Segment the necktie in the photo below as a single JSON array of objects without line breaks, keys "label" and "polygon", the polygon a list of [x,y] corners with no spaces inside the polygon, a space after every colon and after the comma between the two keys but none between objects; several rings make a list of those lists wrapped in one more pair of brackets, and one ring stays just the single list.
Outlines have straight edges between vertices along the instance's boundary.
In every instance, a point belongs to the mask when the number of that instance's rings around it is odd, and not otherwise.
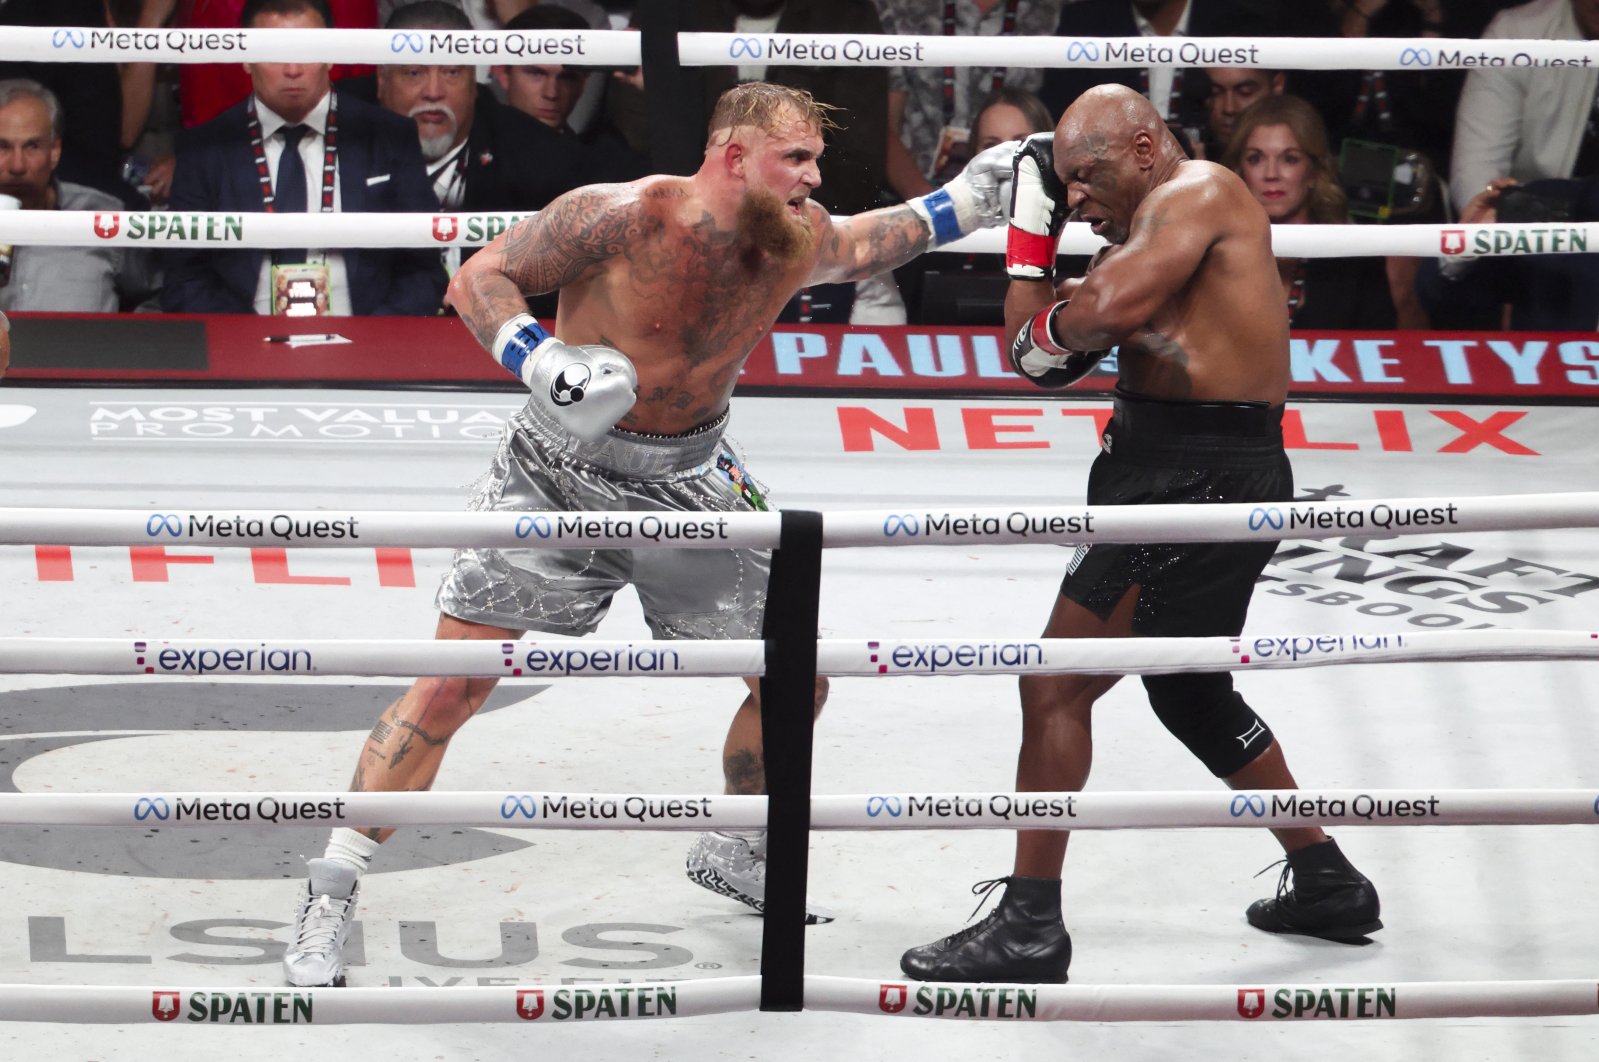
[{"label": "necktie", "polygon": [[[306,172],[299,150],[300,142],[310,130],[306,125],[290,125],[282,127],[281,131],[285,144],[283,153],[280,157],[274,190],[274,212],[281,214],[307,212]],[[308,255],[306,249],[284,248],[273,252],[273,263],[278,264],[297,264],[305,262]]]}]

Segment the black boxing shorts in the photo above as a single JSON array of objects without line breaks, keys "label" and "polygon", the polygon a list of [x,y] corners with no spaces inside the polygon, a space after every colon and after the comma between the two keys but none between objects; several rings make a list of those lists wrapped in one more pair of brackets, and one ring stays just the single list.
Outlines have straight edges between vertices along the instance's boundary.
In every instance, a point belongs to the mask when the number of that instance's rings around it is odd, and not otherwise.
[{"label": "black boxing shorts", "polygon": [[[1091,505],[1247,503],[1288,501],[1293,497],[1292,469],[1281,440],[1282,407],[1258,403],[1162,402],[1119,391],[1100,453],[1090,471],[1086,501]],[[1079,546],[1069,563],[1060,593],[1105,619],[1133,584],[1141,587],[1131,626],[1135,634],[1149,636],[1235,636],[1242,630],[1256,580],[1277,548],[1276,542],[1168,544],[1091,544]]]}]

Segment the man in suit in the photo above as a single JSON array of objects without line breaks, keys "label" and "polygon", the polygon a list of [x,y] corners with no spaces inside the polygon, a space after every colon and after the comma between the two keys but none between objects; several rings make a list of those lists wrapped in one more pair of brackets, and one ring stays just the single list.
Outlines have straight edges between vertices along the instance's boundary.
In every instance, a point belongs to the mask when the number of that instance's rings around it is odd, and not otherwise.
[{"label": "man in suit", "polygon": [[[421,156],[414,124],[347,94],[332,92],[327,64],[247,63],[253,87],[251,98],[179,137],[171,201],[173,211],[435,212],[438,208]],[[283,249],[270,252],[205,250],[174,252],[169,257],[161,307],[170,312],[297,313],[434,315],[440,309],[446,278],[433,250],[361,250]],[[333,20],[326,0],[248,0],[240,20],[242,26],[265,28],[326,28]]]}]

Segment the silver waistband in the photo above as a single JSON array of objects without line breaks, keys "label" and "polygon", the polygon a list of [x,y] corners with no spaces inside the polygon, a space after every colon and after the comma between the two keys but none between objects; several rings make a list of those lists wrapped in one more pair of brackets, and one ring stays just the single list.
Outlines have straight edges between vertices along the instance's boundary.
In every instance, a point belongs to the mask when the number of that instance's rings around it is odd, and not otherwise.
[{"label": "silver waistband", "polygon": [[716,419],[687,433],[679,435],[655,435],[630,432],[613,427],[606,436],[592,442],[579,439],[564,428],[537,402],[531,400],[510,419],[514,427],[535,439],[548,450],[573,462],[635,479],[660,479],[697,469],[712,460],[719,451],[728,416],[725,409]]}]

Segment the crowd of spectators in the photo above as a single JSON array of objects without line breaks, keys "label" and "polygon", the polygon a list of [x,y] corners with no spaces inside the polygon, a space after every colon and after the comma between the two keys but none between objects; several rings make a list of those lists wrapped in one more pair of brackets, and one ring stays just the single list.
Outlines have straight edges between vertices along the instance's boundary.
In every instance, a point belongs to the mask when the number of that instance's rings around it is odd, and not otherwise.
[{"label": "crowd of spectators", "polygon": [[[654,169],[642,71],[551,65],[109,64],[0,62],[0,194],[23,209],[534,212],[573,186],[634,179]],[[841,67],[769,64],[747,56],[744,65],[700,68],[682,107],[703,112],[734,81],[760,77],[803,88],[841,109],[822,161],[818,201],[838,215],[928,193],[988,142],[1051,128],[1065,107],[1089,85],[1116,81],[1149,96],[1191,155],[1234,168],[1278,224],[1590,220],[1599,201],[1599,67],[1299,71],[1232,68]],[[1239,36],[1599,39],[1599,0],[942,0],[682,0],[683,30],[989,36]],[[223,251],[193,248],[160,257],[114,248],[21,247],[0,283],[0,310],[439,314],[446,277],[472,249]],[[1295,328],[1592,328],[1599,324],[1599,260],[1586,254],[1481,258],[1462,253],[1435,260],[1414,257],[1280,260],[1285,298]],[[638,0],[3,0],[0,25],[567,30],[627,27]],[[786,320],[866,323],[997,323],[1004,272],[990,255],[934,255],[895,276],[804,291],[784,313]]]}]

